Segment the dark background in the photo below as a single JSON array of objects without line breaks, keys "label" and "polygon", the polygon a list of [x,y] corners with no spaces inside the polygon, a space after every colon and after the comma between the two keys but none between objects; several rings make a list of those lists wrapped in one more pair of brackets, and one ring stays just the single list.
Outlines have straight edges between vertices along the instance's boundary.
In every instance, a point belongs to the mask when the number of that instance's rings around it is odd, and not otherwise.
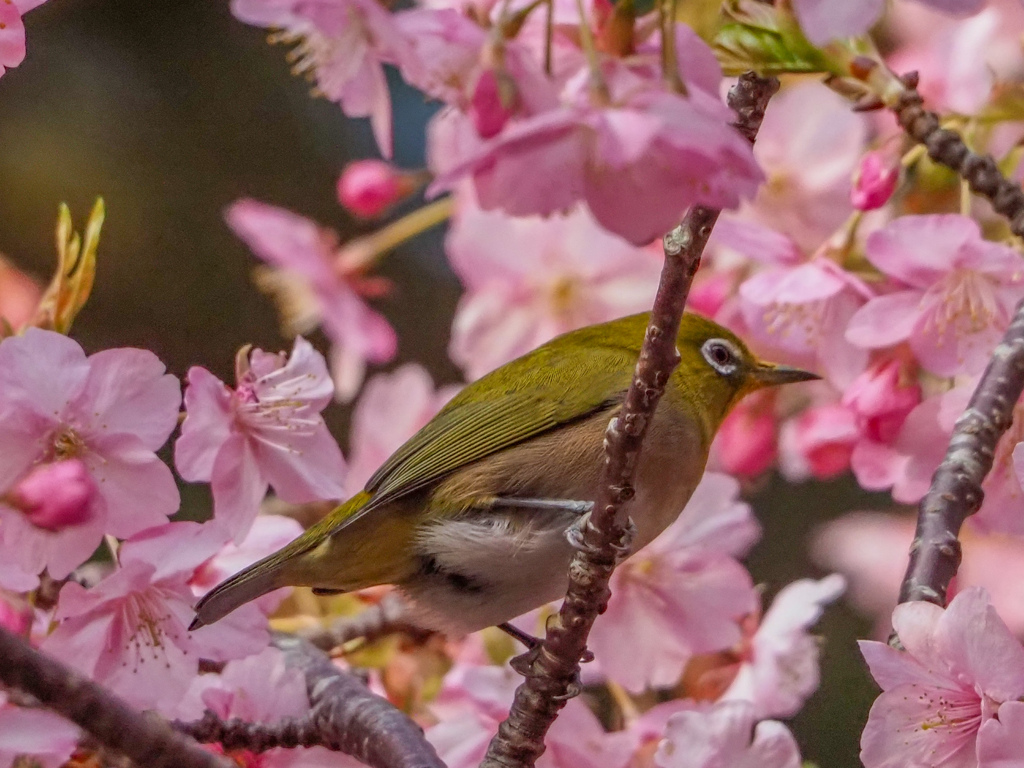
[{"label": "dark background", "polygon": [[[43,282],[54,265],[53,230],[59,201],[67,202],[80,229],[97,194],[104,197],[107,209],[94,294],[72,334],[90,352],[119,345],[151,348],[178,376],[197,363],[230,381],[234,350],[248,342],[269,349],[284,348],[273,306],[248,281],[254,258],[222,221],[223,208],[238,197],[250,196],[297,211],[349,236],[359,230],[337,204],[333,187],[344,163],[376,153],[367,121],[345,119],[336,105],[310,96],[310,84],[289,73],[285,47],[266,44],[266,32],[232,19],[227,0],[52,0],[26,15],[29,58],[0,79],[0,251]],[[858,765],[857,742],[875,690],[853,645],[870,627],[841,604],[830,609],[818,629],[825,636],[823,686],[793,724],[806,759],[833,768]],[[379,271],[393,280],[398,290],[379,305],[399,332],[399,363],[415,359],[430,368],[439,384],[458,380],[458,373],[446,357],[449,323],[460,288],[444,261],[439,232],[403,246],[385,259]],[[774,478],[750,496],[767,534],[749,562],[756,581],[767,584],[766,597],[794,578],[818,574],[806,560],[806,537],[816,524],[867,502],[851,483],[790,486]],[[396,161],[407,168],[423,165],[423,126],[432,108],[395,78]],[[328,421],[344,446],[350,409],[332,405]],[[202,510],[209,504],[204,486],[185,491],[182,504]]]}]

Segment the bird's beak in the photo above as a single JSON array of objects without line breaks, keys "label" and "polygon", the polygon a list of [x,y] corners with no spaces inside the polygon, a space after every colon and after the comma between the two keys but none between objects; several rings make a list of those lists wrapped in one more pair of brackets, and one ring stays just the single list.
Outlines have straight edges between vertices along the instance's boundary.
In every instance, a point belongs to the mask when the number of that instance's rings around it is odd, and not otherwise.
[{"label": "bird's beak", "polygon": [[753,377],[760,387],[766,387],[821,379],[819,375],[808,371],[784,365],[760,364],[755,368]]}]

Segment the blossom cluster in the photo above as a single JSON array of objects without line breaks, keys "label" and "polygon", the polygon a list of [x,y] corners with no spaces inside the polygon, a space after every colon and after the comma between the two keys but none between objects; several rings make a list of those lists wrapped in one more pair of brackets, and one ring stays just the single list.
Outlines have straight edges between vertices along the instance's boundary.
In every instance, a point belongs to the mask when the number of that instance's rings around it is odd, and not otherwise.
[{"label": "blossom cluster", "polygon": [[[238,199],[225,212],[226,223],[261,262],[254,281],[278,302],[291,351],[238,350],[232,383],[197,365],[179,379],[146,349],[86,351],[67,333],[91,286],[102,207],[80,239],[61,218],[58,274],[45,292],[4,260],[0,270],[0,623],[141,708],[184,719],[213,713],[267,723],[309,711],[303,680],[270,645],[269,629],[325,619],[381,598],[380,590],[326,601],[274,591],[207,627],[189,630],[195,601],[218,582],[299,536],[302,506],[347,499],[455,394],[415,362],[366,379],[368,368],[393,361],[400,342],[386,315],[391,285],[374,271],[391,248],[448,219],[445,256],[465,288],[451,326],[450,356],[469,382],[563,332],[650,308],[662,262],[659,238],[694,204],[725,209],[693,287],[688,306],[738,332],[760,357],[817,371],[822,381],[754,395],[738,404],[719,431],[706,475],[673,525],[614,572],[608,609],[595,624],[582,683],[615,703],[612,719],[575,698],[555,723],[540,764],[550,768],[746,766],[797,768],[801,755],[786,725],[818,687],[820,645],[810,630],[848,585],[853,605],[888,623],[911,534],[904,518],[861,514],[833,522],[817,534],[814,555],[832,575],[774,586],[769,607],[743,562],[761,531],[741,493],[773,469],[793,482],[851,475],[863,487],[911,504],[923,497],[959,414],[1024,294],[1022,246],[992,211],[906,140],[889,117],[860,113],[819,78],[792,78],[771,103],[754,147],[731,126],[719,47],[664,11],[639,14],[633,3],[427,0],[396,10],[376,0],[231,0],[233,16],[293,45],[293,64],[350,117],[368,117],[381,155],[393,154],[388,67],[440,105],[427,128],[427,168],[403,170],[382,159],[355,162],[341,172],[336,193],[343,209],[367,222],[379,221],[423,191],[424,205],[346,243],[329,228],[266,202]],[[864,640],[862,654],[882,690],[864,731],[861,756],[867,768],[902,765],[991,766],[1024,762],[1016,730],[1024,725],[1024,628],[1019,571],[1024,542],[1024,403],[998,448],[982,506],[965,537],[965,561],[948,610],[918,602],[897,607],[891,617],[905,650]],[[898,1],[885,17],[889,67],[922,71],[921,90],[933,108],[1019,179],[1024,12],[1018,3],[929,2],[952,16]],[[395,643],[349,652],[347,661],[372,667],[371,685],[418,719],[449,768],[476,766],[513,696],[510,639],[487,630],[441,643]],[[879,20],[883,4],[796,0],[759,13],[824,62]],[[24,754],[45,766],[64,764],[80,739],[76,729],[0,696],[0,768]],[[22,16],[40,0],[0,0],[0,76],[26,56]],[[312,749],[231,754],[243,765],[345,765],[341,758]],[[179,481],[209,484],[213,513],[204,523],[179,520]],[[321,415],[332,402],[357,399],[345,458]],[[515,620],[524,632],[540,632],[554,605]],[[326,357],[303,337],[318,327],[331,347]],[[200,672],[200,660],[217,662],[221,673]],[[172,441],[173,468],[160,456]]]}]

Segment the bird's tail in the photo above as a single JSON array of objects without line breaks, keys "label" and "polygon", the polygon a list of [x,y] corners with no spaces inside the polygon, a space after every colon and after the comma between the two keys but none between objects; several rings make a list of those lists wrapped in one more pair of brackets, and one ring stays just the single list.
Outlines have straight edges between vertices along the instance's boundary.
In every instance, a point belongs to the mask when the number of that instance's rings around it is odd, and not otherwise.
[{"label": "bird's tail", "polygon": [[338,523],[357,511],[370,499],[369,495],[362,492],[347,501],[282,549],[245,568],[221,583],[200,599],[195,608],[196,617],[188,629],[194,630],[217,621],[246,603],[283,586],[298,585],[297,581],[289,580],[288,565],[326,540]]}]

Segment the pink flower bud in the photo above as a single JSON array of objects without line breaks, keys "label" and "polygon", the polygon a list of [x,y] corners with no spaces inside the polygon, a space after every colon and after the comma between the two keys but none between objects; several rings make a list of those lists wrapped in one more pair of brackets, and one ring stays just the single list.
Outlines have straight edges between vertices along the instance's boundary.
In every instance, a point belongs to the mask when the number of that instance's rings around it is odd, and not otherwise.
[{"label": "pink flower bud", "polygon": [[710,318],[714,318],[732,293],[734,282],[734,276],[728,272],[720,271],[718,272],[711,272],[695,281],[688,295],[687,304],[688,310],[696,312]]},{"label": "pink flower bud", "polygon": [[888,201],[896,187],[899,177],[899,164],[893,162],[888,154],[878,151],[872,151],[864,155],[854,179],[854,184],[851,190],[851,204],[862,212],[879,208]]},{"label": "pink flower bud", "polygon": [[756,402],[750,404],[743,402],[723,422],[717,434],[714,445],[715,455],[722,470],[732,475],[750,478],[758,476],[772,466],[777,455],[775,418],[771,408]]},{"label": "pink flower bud", "polygon": [[501,131],[512,114],[515,100],[514,86],[507,77],[500,81],[495,69],[487,68],[482,71],[475,85],[471,99],[469,114],[478,134],[485,139],[493,137]]},{"label": "pink flower bud", "polygon": [[[32,620],[32,613],[27,604],[19,606],[11,602],[0,593],[0,627],[5,629],[15,634],[24,636],[28,633]],[[10,598],[14,600],[21,600],[18,598]]]},{"label": "pink flower bud", "polygon": [[854,446],[861,435],[857,426],[855,413],[839,403],[835,403],[810,408],[785,426],[782,436],[782,448],[784,455],[790,454],[786,463],[791,467],[802,465],[808,474],[819,479],[829,479],[837,476],[848,470]]},{"label": "pink flower bud", "polygon": [[896,438],[908,414],[921,400],[921,390],[916,381],[901,383],[901,363],[897,360],[893,359],[874,364],[850,384],[843,396],[843,405],[852,410],[857,417],[858,425],[866,437],[885,444],[891,444]]},{"label": "pink flower bud", "polygon": [[387,162],[376,160],[364,160],[351,163],[345,168],[338,182],[337,191],[340,203],[353,214],[365,218],[375,218],[386,212],[389,208],[414,191],[416,184],[409,174],[404,173]]},{"label": "pink flower bud", "polygon": [[43,529],[53,531],[83,523],[91,518],[91,503],[96,490],[84,464],[76,458],[38,466],[12,490],[6,500],[10,505],[23,512],[32,524]]}]

